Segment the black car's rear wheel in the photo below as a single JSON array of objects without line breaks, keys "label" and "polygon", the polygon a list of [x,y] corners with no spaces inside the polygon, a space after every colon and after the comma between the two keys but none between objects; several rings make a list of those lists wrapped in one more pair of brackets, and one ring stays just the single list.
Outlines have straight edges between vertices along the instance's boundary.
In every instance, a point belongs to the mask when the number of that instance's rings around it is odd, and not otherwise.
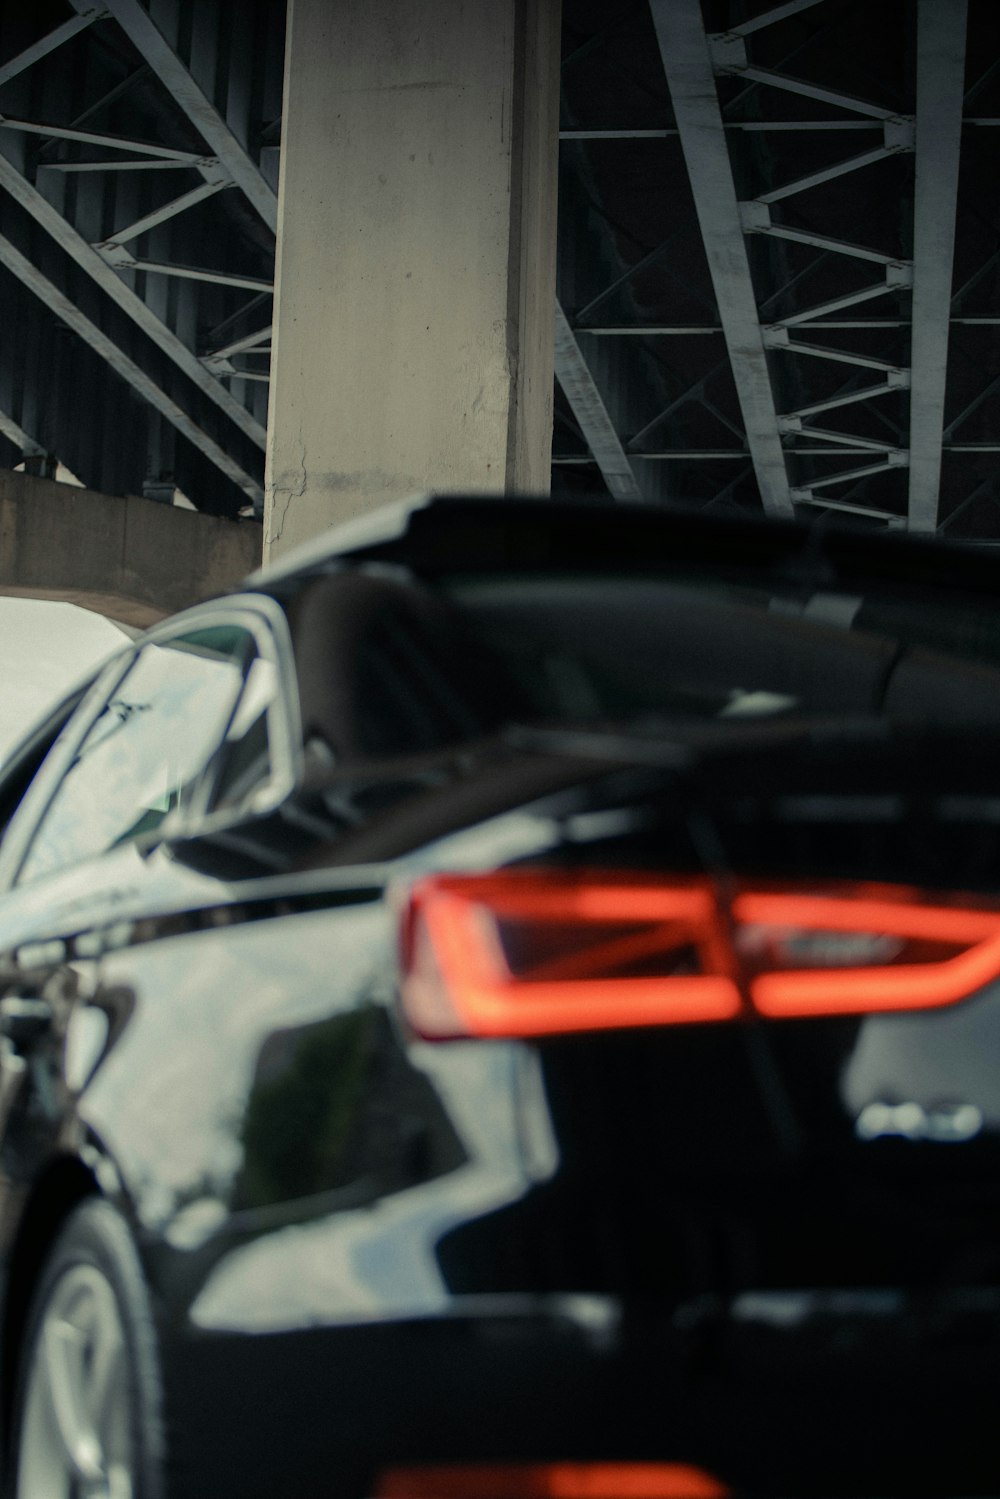
[{"label": "black car's rear wheel", "polygon": [[162,1444],[160,1389],[153,1322],[138,1257],[123,1219],[105,1202],[91,1199],[74,1211],[54,1244],[35,1295],[20,1360],[12,1450],[14,1461],[12,1492],[16,1499],[159,1499]]}]

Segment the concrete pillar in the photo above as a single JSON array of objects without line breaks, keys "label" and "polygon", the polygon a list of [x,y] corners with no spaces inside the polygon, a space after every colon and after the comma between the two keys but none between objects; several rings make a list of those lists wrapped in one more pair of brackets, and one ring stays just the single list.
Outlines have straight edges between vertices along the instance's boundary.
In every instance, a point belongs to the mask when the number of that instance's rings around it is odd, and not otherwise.
[{"label": "concrete pillar", "polygon": [[548,491],[551,445],[560,0],[289,0],[275,328],[265,524],[265,558],[334,523],[415,491]]}]

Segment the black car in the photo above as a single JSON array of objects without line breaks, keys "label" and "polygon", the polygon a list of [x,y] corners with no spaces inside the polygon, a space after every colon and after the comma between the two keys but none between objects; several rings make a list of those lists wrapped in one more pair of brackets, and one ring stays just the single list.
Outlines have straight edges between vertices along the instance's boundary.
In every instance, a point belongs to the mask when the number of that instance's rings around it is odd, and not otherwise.
[{"label": "black car", "polygon": [[0,785],[0,1211],[2,1427],[6,1482],[15,1499],[292,1499],[713,1499],[713,1495],[996,1495],[1000,1490],[1000,680],[998,570],[989,556],[914,540],[608,504],[454,498],[414,502],[319,539],[226,597],[181,614],[132,643],[19,750]]}]

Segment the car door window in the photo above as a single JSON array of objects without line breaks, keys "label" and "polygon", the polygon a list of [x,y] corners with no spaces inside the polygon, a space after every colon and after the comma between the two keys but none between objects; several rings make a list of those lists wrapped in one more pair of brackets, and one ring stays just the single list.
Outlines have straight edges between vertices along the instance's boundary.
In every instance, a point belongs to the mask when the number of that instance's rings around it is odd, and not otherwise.
[{"label": "car door window", "polygon": [[122,843],[153,833],[170,810],[192,810],[204,790],[203,774],[216,749],[242,716],[236,712],[244,684],[259,659],[253,635],[244,627],[228,625],[191,632],[144,646],[88,731],[43,816],[17,880],[29,881]]},{"label": "car door window", "polygon": [[275,662],[257,655],[250,663],[243,692],[227,732],[220,756],[212,800],[213,809],[231,808],[245,804],[251,795],[270,780],[272,769],[270,733],[270,717],[278,692],[278,676]]}]

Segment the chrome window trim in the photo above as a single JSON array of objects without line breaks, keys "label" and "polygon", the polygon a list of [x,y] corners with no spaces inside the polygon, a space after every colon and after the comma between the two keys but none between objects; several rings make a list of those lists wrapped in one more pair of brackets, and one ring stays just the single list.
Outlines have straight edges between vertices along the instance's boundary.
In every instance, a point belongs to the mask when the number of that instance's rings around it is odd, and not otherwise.
[{"label": "chrome window trim", "polygon": [[126,646],[101,669],[57,735],[52,747],[10,821],[0,849],[0,890],[5,891],[13,887],[35,835],[84,738],[135,660],[138,642]]},{"label": "chrome window trim", "polygon": [[[229,623],[243,626],[253,635],[261,658],[271,661],[276,669],[277,694],[267,709],[271,770],[267,781],[252,792],[245,803],[215,811],[210,808],[214,789],[212,782],[214,754],[206,767],[204,779],[204,799],[188,811],[169,814],[161,826],[158,841],[202,835],[244,825],[249,819],[273,812],[289,798],[302,777],[302,753],[297,679],[288,621],[281,606],[267,595],[245,594],[230,597],[216,605],[198,606],[184,615],[186,626],[198,627],[202,623]],[[147,640],[157,643],[152,631]]]},{"label": "chrome window trim", "polygon": [[[83,740],[144,647],[166,643],[195,630],[228,624],[244,628],[251,635],[262,658],[275,664],[278,690],[267,711],[271,762],[270,778],[243,805],[215,813],[201,809],[167,817],[157,831],[155,843],[174,837],[188,837],[246,823],[249,818],[273,811],[289,797],[302,776],[302,758],[297,681],[288,622],[280,604],[265,594],[241,594],[193,606],[144,632],[111,659],[99,673],[55,741],[50,756],[14,814],[0,850],[0,891],[14,887],[36,836]],[[203,780],[208,788],[216,750],[207,763]]]}]

